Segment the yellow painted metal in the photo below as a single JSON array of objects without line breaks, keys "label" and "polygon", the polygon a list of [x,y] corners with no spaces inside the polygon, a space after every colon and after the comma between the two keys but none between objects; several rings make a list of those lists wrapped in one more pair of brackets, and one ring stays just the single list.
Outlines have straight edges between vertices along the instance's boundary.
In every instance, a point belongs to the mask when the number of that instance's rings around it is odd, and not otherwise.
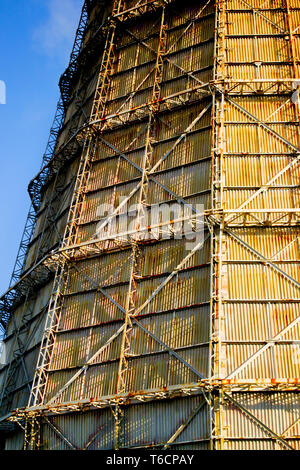
[{"label": "yellow painted metal", "polygon": [[[184,416],[179,416],[173,428],[159,424],[158,436],[145,426],[144,442],[190,448],[236,449],[299,448],[299,397],[293,392],[299,388],[299,285],[299,106],[294,101],[296,85],[299,78],[300,10],[297,0],[265,1],[263,7],[258,0],[203,1],[186,3],[153,0],[142,2],[118,2],[107,25],[102,64],[88,84],[83,113],[91,116],[89,123],[78,131],[85,144],[80,163],[76,162],[67,170],[66,185],[78,170],[72,202],[69,193],[58,205],[61,234],[65,233],[64,241],[53,262],[63,259],[68,267],[62,298],[57,302],[58,276],[47,317],[55,310],[56,320],[44,334],[52,337],[42,347],[48,351],[47,360],[38,367],[29,406],[18,415],[53,411],[61,413],[62,429],[51,417],[51,428],[45,423],[46,446],[54,446],[58,428],[62,430],[61,445],[78,448],[106,445],[117,448],[143,445],[138,438],[137,422],[151,414],[159,421],[159,408],[173,424],[166,399],[182,397]],[[185,205],[203,204],[206,224],[204,245],[189,257],[184,240],[119,241],[113,231],[100,243],[94,238],[97,225],[105,229],[106,220],[99,218],[99,204],[113,204],[119,229],[126,214],[123,197],[131,204],[140,203],[134,229],[139,230],[143,214],[155,204],[179,200]],[[103,442],[88,411],[85,418],[94,437],[75,444],[70,432],[75,426],[64,417],[64,411],[100,408],[111,441]],[[46,215],[42,210],[28,259],[29,266],[37,258],[40,232],[47,238]],[[71,126],[76,107],[70,102],[65,127]],[[52,183],[45,192],[43,206],[54,189]],[[7,345],[11,348],[13,328],[10,324]],[[126,427],[131,418],[135,431],[134,437]],[[206,403],[194,402],[195,396],[204,394]],[[59,138],[62,146],[68,132],[64,128]],[[40,333],[29,343],[33,347],[39,343]],[[22,317],[22,309],[17,309],[15,319]],[[16,394],[15,407],[21,407]],[[104,414],[110,406],[113,414]],[[58,234],[53,234],[53,246]]]}]

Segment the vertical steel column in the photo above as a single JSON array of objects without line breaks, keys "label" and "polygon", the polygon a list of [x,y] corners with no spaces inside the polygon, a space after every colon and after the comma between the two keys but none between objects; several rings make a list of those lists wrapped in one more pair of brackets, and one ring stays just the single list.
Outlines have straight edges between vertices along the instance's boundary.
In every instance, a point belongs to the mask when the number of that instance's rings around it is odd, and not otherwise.
[{"label": "vertical steel column", "polygon": [[297,63],[297,53],[295,43],[295,38],[292,27],[291,17],[291,13],[290,0],[285,0],[286,5],[287,23],[289,35],[290,46],[292,63],[293,63],[294,74],[295,78],[299,78],[299,75]]},{"label": "vertical steel column", "polygon": [[[155,115],[159,110],[159,100],[161,93],[160,84],[162,80],[163,64],[163,56],[166,46],[166,35],[165,12],[165,7],[162,11],[159,40],[155,70],[154,82],[146,138],[144,157],[142,166],[143,170],[137,213],[136,228],[138,231],[142,226],[142,218],[146,218],[145,209],[145,205],[147,201],[148,193],[148,175],[151,168],[153,148],[152,147],[152,137],[155,119]],[[130,317],[135,308],[136,278],[137,274],[139,251],[137,240],[133,240],[132,247],[132,265],[129,284],[129,288],[126,303],[125,328],[123,334],[120,361],[117,384],[117,393],[125,392],[126,384],[126,380],[125,376],[127,372],[128,366],[126,355],[130,348],[130,332],[132,328]]]},{"label": "vertical steel column", "polygon": [[126,310],[124,322],[125,322],[125,326],[122,338],[121,346],[119,367],[118,372],[116,394],[125,393],[126,389],[126,376],[128,369],[128,357],[130,350],[130,335],[133,328],[131,318],[136,306],[137,277],[138,273],[138,268],[139,248],[137,242],[133,240],[131,267],[129,285],[128,292],[126,300]]},{"label": "vertical steel column", "polygon": [[[143,170],[136,221],[136,231],[147,225],[146,219],[147,215],[145,208],[148,197],[148,187],[149,183],[148,176],[151,169],[153,150],[152,143],[155,120],[155,116],[159,112],[160,106],[161,89],[160,85],[162,81],[163,67],[163,56],[166,50],[166,17],[165,6],[162,10],[159,38],[155,68],[154,79],[148,124],[147,126],[145,148],[142,168]],[[139,244],[148,233],[137,235],[136,239],[132,238],[132,261],[128,292],[126,300],[125,326],[122,337],[117,383],[117,387],[116,394],[126,393],[126,387],[128,367],[128,357],[130,353],[131,332],[133,328],[131,319],[136,307],[137,278],[138,276],[140,251]],[[119,440],[118,434],[120,427],[120,416],[122,412],[119,406],[115,412],[115,442]]]},{"label": "vertical steel column", "polygon": [[78,225],[79,225],[82,208],[85,200],[85,192],[89,177],[91,166],[91,162],[97,146],[97,137],[93,135],[88,135],[85,140],[84,146],[74,189],[73,198],[71,203],[67,226],[65,231],[63,243],[63,247],[67,247],[76,243],[78,232]]},{"label": "vertical steel column", "polygon": [[[300,89],[300,75],[299,70],[300,66],[297,63],[297,53],[295,43],[295,37],[293,31],[291,17],[290,0],[285,0],[286,6],[287,23],[289,35],[289,39],[291,56],[292,62],[293,64],[294,78],[299,80],[298,82],[294,82],[295,84],[295,92],[297,87]],[[298,122],[300,121],[300,105],[294,102],[294,107],[296,115]],[[300,150],[300,131],[298,125],[298,146]]]},{"label": "vertical steel column", "polygon": [[[35,374],[28,406],[35,406],[44,403],[49,368],[51,363],[56,334],[59,324],[64,295],[66,289],[69,270],[69,265],[64,257],[57,267],[52,294],[49,307]],[[88,179],[91,166],[91,158],[95,151],[97,144],[97,139],[93,134],[87,135],[76,181],[73,199],[71,205],[63,242],[63,247],[75,243],[78,230],[78,222],[80,218],[82,206],[84,201],[84,192]],[[91,114],[90,121],[97,119],[100,113],[103,118],[110,85],[110,78],[114,56],[113,52],[116,29],[114,21],[111,21],[107,35],[106,46],[103,55],[95,97]],[[113,15],[119,12],[123,4],[122,0],[116,0],[113,9]],[[33,438],[35,432],[32,427],[31,434]]]},{"label": "vertical steel column", "polygon": [[56,272],[53,289],[51,297],[44,331],[43,335],[36,369],[28,405],[29,407],[38,405],[44,402],[49,367],[51,363],[53,348],[55,341],[55,336],[59,325],[61,310],[63,299],[67,285],[69,270],[66,261],[62,261],[59,265]]},{"label": "vertical steel column", "polygon": [[31,415],[33,416],[28,416],[25,418],[24,437],[24,445],[23,449],[27,451],[33,451],[40,450],[41,446],[41,427],[40,416],[36,414]]},{"label": "vertical steel column", "polygon": [[[297,62],[297,53],[295,43],[295,39],[294,32],[292,27],[291,14],[290,0],[285,0],[286,6],[287,17],[287,21],[289,37],[291,56],[293,64],[294,78],[299,80],[294,83],[295,89],[295,93],[298,88],[298,103],[293,103],[297,121],[300,122],[300,71],[299,73],[300,66]],[[300,151],[300,128],[298,125],[298,133],[297,131],[298,139],[298,148]],[[298,239],[298,253],[300,257],[300,242]],[[296,208],[296,203],[294,200],[294,204]]]},{"label": "vertical steel column", "polygon": [[212,391],[210,395],[211,407],[210,411],[211,427],[211,449],[222,448],[220,439],[222,434],[222,428],[221,397],[219,391],[213,389],[222,375],[222,312],[223,308],[222,301],[222,268],[223,246],[223,165],[224,143],[224,104],[225,86],[224,82],[225,74],[225,62],[226,46],[225,42],[226,26],[226,6],[224,0],[218,0],[216,3],[215,38],[215,47],[214,51],[215,55],[213,85],[213,131],[212,154],[211,177],[211,208],[213,216],[208,220],[211,237],[210,302],[211,321],[210,328],[210,367],[209,376],[212,387]]},{"label": "vertical steel column", "polygon": [[[64,236],[63,247],[74,245],[76,241],[81,213],[85,198],[85,190],[88,182],[93,156],[97,148],[98,140],[94,130],[89,130],[86,136],[83,150],[76,181],[67,224]],[[93,105],[90,117],[89,123],[92,124],[100,119],[104,117],[109,94],[111,77],[115,55],[114,51],[116,35],[116,23],[114,19],[114,15],[118,14],[121,10],[123,4],[123,0],[115,0],[111,19],[108,28],[105,45],[96,88]],[[101,133],[101,123],[92,127]]]}]

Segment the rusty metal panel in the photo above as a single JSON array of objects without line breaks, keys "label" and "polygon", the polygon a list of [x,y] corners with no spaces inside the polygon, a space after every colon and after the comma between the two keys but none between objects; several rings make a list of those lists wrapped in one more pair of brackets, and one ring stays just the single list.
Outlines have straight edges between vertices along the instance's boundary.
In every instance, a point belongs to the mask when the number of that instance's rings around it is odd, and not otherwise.
[{"label": "rusty metal panel", "polygon": [[[262,421],[265,425],[279,435],[285,438],[289,444],[298,448],[298,444],[296,438],[299,434],[299,395],[291,393],[249,394],[235,394],[234,398],[256,417]],[[282,450],[285,448],[274,439],[272,441],[267,431],[244,414],[235,406],[229,402],[226,402],[224,413],[226,435],[225,439],[230,438],[226,444],[226,449],[248,449]],[[242,434],[243,439],[236,439]]]},{"label": "rusty metal panel", "polygon": [[[164,32],[151,11],[139,21],[139,10],[122,31],[115,47],[104,111],[94,126],[101,125],[90,161],[89,173],[82,186],[76,214],[76,243],[90,241],[104,217],[102,204],[117,209],[122,199],[130,194],[140,181],[147,154],[151,154],[150,168],[163,160],[150,178],[144,203],[146,212],[159,203],[169,204],[181,198],[190,205],[203,204],[210,229],[205,243],[181,268],[176,269],[189,253],[184,240],[151,240],[139,245],[138,262],[128,240],[119,245],[114,241],[98,242],[96,255],[80,249],[74,259],[60,306],[60,315],[51,355],[43,405],[52,399],[55,405],[75,403],[83,400],[91,406],[98,402],[122,397],[118,395],[122,354],[126,355],[125,389],[128,401],[123,402],[120,436],[121,448],[144,447],[166,443],[204,399],[196,384],[204,384],[209,398],[172,444],[173,449],[206,449],[214,446],[226,449],[282,449],[282,439],[293,448],[299,447],[299,396],[288,389],[299,382],[299,265],[299,228],[291,212],[299,206],[299,164],[287,170],[299,146],[299,113],[291,98],[291,81],[300,71],[299,60],[300,39],[297,31],[300,19],[299,1],[290,0],[290,14],[281,0],[266,0],[262,6],[260,0],[227,0],[224,9],[224,50],[217,59],[214,55],[223,30],[217,28],[222,2],[179,2],[167,11],[164,45],[162,39]],[[110,408],[79,414],[73,413],[49,418],[51,423],[43,422],[42,445],[44,449],[111,449],[115,446],[114,419]],[[39,232],[54,246],[66,227],[72,191],[52,204],[59,215],[57,234],[44,226],[48,201],[57,188],[51,181],[46,190],[34,240],[28,254],[28,267],[36,260],[40,249]],[[80,80],[67,109],[65,123],[58,140],[58,148],[66,142],[76,118],[76,95],[82,84]],[[100,58],[93,65],[84,95],[83,114],[89,115],[92,109]],[[23,357],[33,377],[42,323],[34,333],[35,321],[29,331],[31,350]],[[16,380],[19,387],[13,398],[13,407],[26,405],[28,391],[23,387],[26,376],[21,370]],[[159,47],[166,47],[161,73],[159,104],[151,102],[159,68]],[[126,207],[119,209],[116,224],[106,233],[113,237],[126,228]],[[125,354],[122,341],[125,315],[135,310],[127,336],[128,344]],[[167,393],[177,387],[184,394],[187,390],[197,396],[169,399]],[[70,183],[78,168],[78,154],[66,173],[65,182]],[[139,394],[152,400],[144,404],[129,403],[130,398]],[[33,311],[38,311],[49,293],[40,294]],[[149,136],[154,105],[160,107]],[[131,205],[139,203],[141,195],[138,191],[130,200]],[[17,326],[23,315],[21,306],[15,313]],[[212,414],[220,428],[212,435]],[[215,73],[224,58],[224,67],[217,80]],[[190,130],[190,125],[202,111],[202,116]],[[135,7],[137,1],[126,2],[126,8]],[[233,211],[233,221],[225,215],[228,209]],[[78,119],[77,128],[85,122],[82,115]],[[277,380],[281,389],[272,390]]]},{"label": "rusty metal panel", "polygon": [[[112,448],[114,439],[114,424],[110,410],[103,410],[85,414],[80,417],[77,415],[72,415],[53,417],[43,424],[42,435],[42,446],[43,450],[75,450],[107,450]],[[59,431],[60,435],[55,431]]]},{"label": "rusty metal panel", "polygon": [[[151,406],[145,405],[138,405],[130,407],[126,410],[124,428],[124,439],[127,447],[141,447],[153,444],[160,444],[168,441],[180,426],[203,399],[200,397],[196,398],[188,398],[169,401],[165,403],[154,402]],[[192,422],[191,426],[185,429],[175,442],[178,444],[186,442],[208,439],[209,434],[209,428],[208,423],[209,421],[208,410],[205,405],[199,412]]]},{"label": "rusty metal panel", "polygon": [[24,442],[24,434],[21,430],[11,435],[10,435],[6,438],[5,443],[5,450],[9,451],[11,450],[15,450],[13,451],[19,450],[19,451],[23,450]]},{"label": "rusty metal panel", "polygon": [[[128,448],[153,446],[167,441],[177,429],[200,403],[203,398],[188,398],[173,400],[163,404],[158,402],[153,403],[150,407],[146,404],[141,404],[124,408],[124,419],[121,424],[122,447]],[[114,421],[110,410],[103,410],[84,414],[80,416],[76,415],[59,416],[50,418],[50,422],[61,434],[60,437],[46,421],[43,425],[42,440],[43,449],[62,450],[68,450],[73,447],[77,449],[100,450],[112,449],[114,442]],[[187,442],[195,442],[194,447],[198,448],[196,443],[203,448],[208,448],[205,442],[209,437],[209,418],[207,406],[204,406],[195,417],[190,427],[183,431],[176,441],[176,445],[171,448],[184,449]],[[61,436],[65,436],[69,442],[68,444]]]}]

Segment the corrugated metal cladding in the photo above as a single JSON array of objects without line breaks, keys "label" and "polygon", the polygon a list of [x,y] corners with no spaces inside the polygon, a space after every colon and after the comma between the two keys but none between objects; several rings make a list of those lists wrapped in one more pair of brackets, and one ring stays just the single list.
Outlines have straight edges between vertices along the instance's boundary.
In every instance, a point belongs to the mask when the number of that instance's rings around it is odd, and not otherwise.
[{"label": "corrugated metal cladding", "polygon": [[[31,381],[35,371],[35,367],[38,355],[41,337],[44,329],[45,317],[52,288],[52,282],[46,285],[38,291],[34,297],[30,299],[26,305],[22,304],[16,309],[7,329],[5,341],[5,359],[3,362],[4,366],[0,370],[0,387],[1,391],[0,396],[0,415],[6,415],[13,409],[26,406],[28,402],[30,391]],[[22,343],[26,346],[21,357],[22,363],[16,360]]]},{"label": "corrugated metal cladding", "polygon": [[[158,401],[150,405],[144,404],[124,408],[125,417],[122,421],[120,433],[121,438],[128,448],[154,446],[167,442],[171,432],[175,433],[178,428],[189,416],[196,407],[200,407],[198,419],[193,421],[189,427],[178,438],[175,448],[180,449],[193,448],[208,449],[209,443],[209,413],[207,405],[203,398],[199,397],[185,399],[176,399],[166,402]],[[69,436],[71,443],[78,449],[100,450],[114,448],[114,419],[110,409],[86,414],[82,418],[77,415],[49,419],[65,436]],[[44,445],[52,449],[61,450],[70,450],[70,445],[58,438],[57,433],[47,424],[44,434]]]},{"label": "corrugated metal cladding", "polygon": [[[299,126],[299,109],[292,99],[291,81],[300,75],[300,6],[298,0],[227,0],[222,12],[222,2],[185,0],[166,7],[166,52],[162,74],[160,111],[152,128],[152,167],[159,163],[149,184],[146,203],[148,208],[159,203],[169,204],[181,198],[191,205],[202,204],[205,210],[215,209],[212,156],[216,147],[214,119],[222,117],[222,208],[229,213],[222,240],[222,264],[217,294],[220,301],[216,318],[212,312],[213,262],[212,244],[207,229],[204,244],[141,311],[131,331],[125,387],[128,394],[173,389],[190,389],[194,395],[167,399],[163,394],[150,402],[122,406],[118,446],[127,448],[163,447],[183,424],[183,431],[170,443],[171,449],[268,449],[299,448],[299,395],[283,386],[287,382],[295,383],[300,377],[299,269],[300,235],[299,220],[291,210],[299,207],[299,163],[285,169],[296,158],[300,143]],[[122,342],[121,334],[128,295],[132,255],[131,245],[125,242],[119,250],[113,242],[103,242],[104,253],[75,261],[69,272],[46,387],[44,404],[51,401],[56,404],[88,400],[96,402],[116,394]],[[110,204],[116,209],[140,182],[145,148],[145,133],[149,110],[137,116],[131,111],[152,99],[160,26],[158,10],[127,23],[119,33],[105,114],[122,116],[125,125],[117,126],[112,118],[107,120],[93,156],[80,215],[76,244],[90,240],[106,214],[99,213],[100,204]],[[43,449],[111,449],[115,447],[115,419],[109,407],[86,412],[44,417],[42,421],[41,445]],[[135,309],[141,308],[189,253],[185,239],[153,241],[140,246]],[[54,205],[56,230],[47,221],[47,205],[60,181],[52,181],[45,190],[35,235],[29,249],[27,267],[33,266],[46,249],[55,247],[64,231],[79,161],[78,157],[63,170],[65,189]],[[37,292],[32,307],[32,316],[25,361],[28,366],[27,377],[21,369],[13,392],[2,402],[4,412],[27,405],[28,383],[32,380],[52,283]],[[214,105],[222,102],[219,94],[201,93],[188,96],[187,90],[213,80],[216,44],[222,31],[215,28],[222,14],[225,20],[223,78],[228,85],[222,112],[216,115]],[[87,80],[80,79],[73,91],[85,89],[84,114],[90,114],[101,56],[83,70]],[[211,379],[213,365],[218,371],[217,378],[236,385],[209,394],[211,408],[197,386],[203,377]],[[13,334],[25,313],[20,305],[9,327],[6,343],[10,357],[17,348]],[[77,112],[76,103],[71,100],[58,145],[65,143]],[[218,364],[214,364],[212,329],[218,323]],[[6,449],[20,448],[22,438],[17,433],[7,439]],[[119,210],[115,230],[121,230],[126,207]],[[256,383],[281,383],[281,387],[262,390]],[[179,93],[182,97],[182,105],[165,98]],[[139,203],[138,191],[130,198],[129,205]],[[0,371],[0,383],[5,381],[7,366]],[[127,1],[127,8],[136,6],[137,1]],[[186,132],[197,116],[202,116],[190,130]],[[82,117],[76,117],[80,128]],[[108,342],[108,346],[95,355]]]}]

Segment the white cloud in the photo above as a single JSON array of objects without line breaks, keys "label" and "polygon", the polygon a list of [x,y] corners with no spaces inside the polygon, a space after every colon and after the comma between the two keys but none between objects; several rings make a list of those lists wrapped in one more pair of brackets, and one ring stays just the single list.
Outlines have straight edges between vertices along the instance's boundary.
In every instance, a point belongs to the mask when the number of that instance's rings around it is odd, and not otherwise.
[{"label": "white cloud", "polygon": [[0,342],[0,365],[2,364],[6,364],[6,348],[5,344],[1,339]]},{"label": "white cloud", "polygon": [[45,22],[38,26],[33,33],[33,37],[35,45],[51,56],[66,59],[70,53],[73,44],[83,2],[83,0],[47,0],[48,16]]},{"label": "white cloud", "polygon": [[4,81],[0,80],[0,104],[6,104],[6,85]]}]

